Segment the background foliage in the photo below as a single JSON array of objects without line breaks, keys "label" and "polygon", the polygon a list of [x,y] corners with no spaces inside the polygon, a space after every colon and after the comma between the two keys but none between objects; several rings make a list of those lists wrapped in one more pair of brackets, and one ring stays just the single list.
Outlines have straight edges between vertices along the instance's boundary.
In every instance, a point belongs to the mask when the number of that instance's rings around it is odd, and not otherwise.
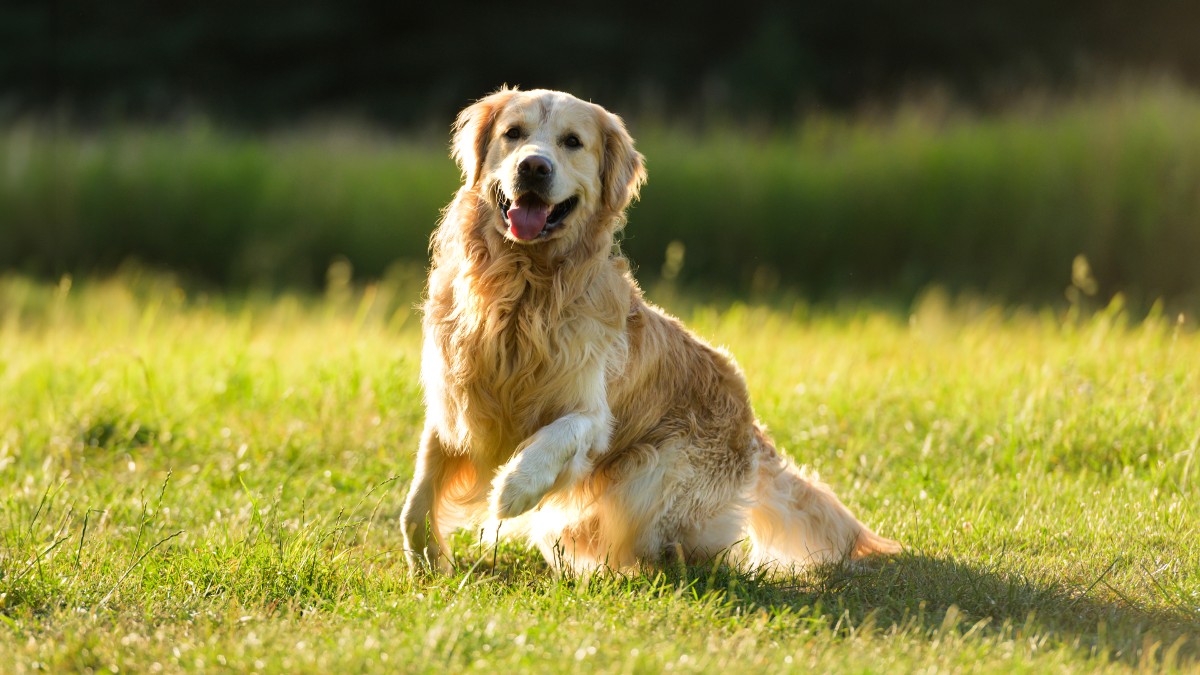
[{"label": "background foliage", "polygon": [[1027,84],[1074,85],[1115,69],[1164,70],[1191,82],[1200,81],[1200,6],[1189,0],[1014,0],[980,3],[939,0],[751,1],[732,7],[722,2],[656,3],[610,0],[601,12],[589,5],[559,4],[551,11],[478,0],[447,3],[339,2],[332,0],[257,3],[54,0],[15,0],[0,5],[0,89],[9,106],[22,110],[66,109],[85,120],[101,121],[115,117],[159,118],[195,108],[243,123],[275,123],[333,111],[358,114],[385,125],[439,124],[467,101],[505,83],[568,89],[623,110],[659,109],[666,114],[694,116],[698,110],[786,121],[801,107],[816,105],[845,108],[867,100],[886,100],[914,86],[945,86],[961,99],[984,105],[1005,101]]},{"label": "background foliage", "polygon": [[[1195,304],[1200,276],[1200,96],[1172,87],[1140,87],[1101,97],[982,118],[956,116],[934,108],[906,108],[884,118],[811,116],[800,129],[759,134],[724,126],[699,135],[652,123],[633,125],[651,174],[641,202],[633,209],[623,242],[645,281],[659,278],[738,291],[794,288],[817,297],[869,293],[907,300],[930,283],[1017,300],[1060,302],[1068,286],[1106,297],[1119,290],[1139,300]],[[203,125],[151,129],[119,127],[93,132],[64,132],[34,124],[0,131],[0,153],[8,165],[0,175],[0,266],[48,275],[114,268],[129,256],[220,285],[321,285],[332,262],[345,259],[360,277],[379,277],[396,261],[424,265],[429,234],[459,179],[441,138],[414,140],[342,126],[264,135],[235,134]]]},{"label": "background foliage", "polygon": [[1200,292],[1200,112],[1200,5],[1184,0],[955,3],[938,0],[795,2],[653,4],[614,0],[602,12],[562,5],[547,13],[486,2],[401,3],[306,0],[286,3],[17,1],[0,5],[0,267],[43,275],[111,270],[130,258],[221,286],[321,284],[332,262],[346,260],[360,277],[378,277],[394,262],[424,264],[427,237],[457,181],[445,151],[448,122],[459,108],[502,83],[567,89],[626,115],[649,162],[651,181],[632,215],[624,245],[644,276],[733,291],[791,289],[818,297],[868,293],[907,299],[931,283],[1017,301],[1060,302],[1064,289],[1195,306]]}]

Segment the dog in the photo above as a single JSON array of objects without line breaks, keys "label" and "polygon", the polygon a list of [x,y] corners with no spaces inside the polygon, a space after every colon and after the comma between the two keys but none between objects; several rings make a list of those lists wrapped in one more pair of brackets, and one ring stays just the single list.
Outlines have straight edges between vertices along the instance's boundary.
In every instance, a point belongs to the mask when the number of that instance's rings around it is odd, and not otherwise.
[{"label": "dog", "polygon": [[463,109],[454,124],[452,152],[464,179],[430,241],[432,262],[423,309],[422,381],[427,416],[402,517],[406,557],[413,572],[452,569],[445,537],[456,528],[493,523],[534,543],[551,564],[586,572],[605,566],[617,569],[667,560],[704,561],[737,550],[741,561],[781,569],[899,551],[898,543],[875,534],[853,516],[828,487],[780,454],[752,410],[744,377],[730,355],[690,333],[679,321],[645,300],[613,238],[625,225],[625,212],[647,178],[643,160],[619,116],[563,92],[504,88]]}]

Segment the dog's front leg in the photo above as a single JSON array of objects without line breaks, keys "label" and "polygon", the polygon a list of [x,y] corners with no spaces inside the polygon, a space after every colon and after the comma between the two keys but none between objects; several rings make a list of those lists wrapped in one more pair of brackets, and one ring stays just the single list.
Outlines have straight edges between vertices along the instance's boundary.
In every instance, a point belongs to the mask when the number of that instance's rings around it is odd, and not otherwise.
[{"label": "dog's front leg", "polygon": [[572,485],[591,468],[590,451],[602,449],[607,443],[610,431],[611,415],[606,408],[600,412],[567,414],[540,429],[522,443],[508,462],[502,466],[493,481],[490,499],[492,513],[498,518],[503,519],[515,517],[533,508],[551,491]]},{"label": "dog's front leg", "polygon": [[442,547],[436,521],[436,502],[444,477],[447,459],[435,429],[430,425],[424,430],[417,456],[415,472],[402,514],[405,555],[411,571],[449,570],[449,561],[442,558]]}]

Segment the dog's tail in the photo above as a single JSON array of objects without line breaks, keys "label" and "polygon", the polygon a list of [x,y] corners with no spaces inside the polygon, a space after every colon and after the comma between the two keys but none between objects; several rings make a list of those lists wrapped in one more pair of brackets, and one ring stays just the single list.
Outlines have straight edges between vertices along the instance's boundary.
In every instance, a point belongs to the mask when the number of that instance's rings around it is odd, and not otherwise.
[{"label": "dog's tail", "polygon": [[875,554],[892,554],[901,551],[901,544],[876,534],[855,518],[828,486],[815,475],[800,468],[777,452],[769,438],[760,428],[756,433],[759,447],[758,474],[748,518],[748,527],[752,548],[750,559],[751,564],[778,567],[802,566],[860,558]]}]

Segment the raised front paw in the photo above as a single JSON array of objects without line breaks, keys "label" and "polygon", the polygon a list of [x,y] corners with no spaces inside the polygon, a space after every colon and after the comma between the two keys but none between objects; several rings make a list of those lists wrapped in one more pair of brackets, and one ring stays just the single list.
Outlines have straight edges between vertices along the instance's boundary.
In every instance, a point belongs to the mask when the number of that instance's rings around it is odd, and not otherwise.
[{"label": "raised front paw", "polygon": [[553,485],[556,475],[548,474],[544,468],[536,466],[536,462],[530,460],[530,454],[523,454],[515,457],[503,466],[494,480],[490,496],[491,511],[498,519],[506,519],[518,516],[534,508],[538,504]]}]

